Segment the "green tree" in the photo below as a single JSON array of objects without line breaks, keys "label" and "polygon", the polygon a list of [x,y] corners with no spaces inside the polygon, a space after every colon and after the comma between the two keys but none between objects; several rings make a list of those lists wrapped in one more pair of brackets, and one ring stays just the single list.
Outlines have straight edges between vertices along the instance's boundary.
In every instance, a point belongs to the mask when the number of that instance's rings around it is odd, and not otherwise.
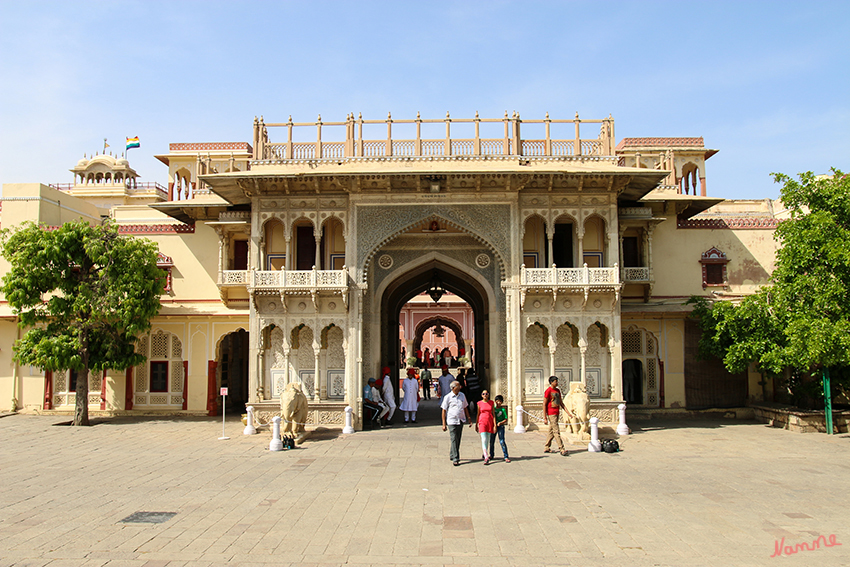
[{"label": "green tree", "polygon": [[831,176],[816,176],[810,172],[800,174],[797,181],[784,174],[774,174],[775,182],[782,183],[781,200],[790,211],[790,218],[780,223],[774,237],[782,244],[777,253],[776,266],[769,283],[757,293],[735,304],[728,301],[719,301],[711,304],[704,298],[693,298],[694,316],[699,318],[703,333],[700,343],[700,353],[705,356],[720,356],[729,371],[739,372],[753,362],[762,374],[777,375],[785,368],[795,369],[792,385],[792,397],[799,399],[819,392],[805,378],[824,368],[834,369],[839,379],[838,386],[845,386],[850,364],[850,177],[833,168]]},{"label": "green tree", "polygon": [[135,351],[136,336],[150,330],[150,319],[158,313],[165,274],[156,266],[157,248],[153,242],[119,235],[115,225],[90,225],[81,220],[50,230],[29,222],[12,231],[3,230],[0,245],[3,256],[12,264],[9,272],[3,276],[0,289],[19,318],[19,325],[28,331],[14,346],[15,356],[20,363],[51,371],[70,369],[77,371],[74,425],[88,425],[88,372],[109,369],[122,369],[140,364],[146,359]]}]

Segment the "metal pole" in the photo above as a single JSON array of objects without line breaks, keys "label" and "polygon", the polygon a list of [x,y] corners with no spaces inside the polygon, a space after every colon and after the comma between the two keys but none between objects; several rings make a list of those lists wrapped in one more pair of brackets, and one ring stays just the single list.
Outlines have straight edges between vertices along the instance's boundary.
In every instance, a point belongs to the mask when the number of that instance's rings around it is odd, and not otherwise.
[{"label": "metal pole", "polygon": [[823,381],[825,405],[825,409],[826,433],[829,435],[833,434],[833,421],[831,397],[830,377],[828,368],[823,368]]}]

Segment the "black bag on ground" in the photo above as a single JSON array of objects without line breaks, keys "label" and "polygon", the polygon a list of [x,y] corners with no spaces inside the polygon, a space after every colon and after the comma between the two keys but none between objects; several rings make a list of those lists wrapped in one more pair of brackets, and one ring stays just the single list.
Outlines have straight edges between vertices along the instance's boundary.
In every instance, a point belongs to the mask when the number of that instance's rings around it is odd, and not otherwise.
[{"label": "black bag on ground", "polygon": [[619,445],[617,441],[611,439],[607,439],[602,442],[602,451],[608,453],[614,453],[619,452]]}]

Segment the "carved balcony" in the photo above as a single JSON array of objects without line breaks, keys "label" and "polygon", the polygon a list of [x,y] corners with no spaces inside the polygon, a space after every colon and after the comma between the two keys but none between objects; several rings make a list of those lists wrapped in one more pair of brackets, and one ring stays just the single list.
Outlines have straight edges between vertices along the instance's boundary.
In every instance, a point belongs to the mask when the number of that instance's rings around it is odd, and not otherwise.
[{"label": "carved balcony", "polygon": [[347,270],[344,266],[342,270],[283,270],[265,271],[253,270],[245,272],[244,283],[229,283],[240,279],[244,277],[232,271],[220,273],[219,286],[244,285],[251,297],[274,295],[280,295],[284,309],[287,305],[287,298],[294,296],[310,296],[315,308],[319,310],[318,297],[330,295],[340,296],[347,309],[348,305],[348,279]]},{"label": "carved balcony", "polygon": [[553,306],[557,299],[557,295],[565,293],[581,293],[584,297],[584,302],[586,302],[590,292],[615,293],[618,297],[622,286],[620,279],[620,270],[618,266],[602,268],[589,268],[586,264],[581,268],[558,268],[554,266],[550,268],[526,268],[523,264],[520,274],[521,306],[523,308],[526,295],[532,293],[544,293],[553,295]]},{"label": "carved balcony", "polygon": [[624,267],[622,278],[624,283],[646,283],[651,281],[650,267]]}]

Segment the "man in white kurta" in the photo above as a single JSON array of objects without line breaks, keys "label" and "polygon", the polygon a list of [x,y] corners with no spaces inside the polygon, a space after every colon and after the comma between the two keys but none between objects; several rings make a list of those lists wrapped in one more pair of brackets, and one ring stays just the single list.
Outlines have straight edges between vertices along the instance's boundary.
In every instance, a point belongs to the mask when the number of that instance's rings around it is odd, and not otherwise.
[{"label": "man in white kurta", "polygon": [[381,389],[381,393],[384,403],[388,406],[389,410],[386,419],[386,425],[392,425],[392,418],[397,407],[395,399],[395,395],[389,367],[384,367],[383,372],[383,376]]},{"label": "man in white kurta", "polygon": [[404,421],[406,425],[409,421],[416,424],[416,413],[418,409],[419,395],[419,382],[416,380],[414,368],[409,368],[407,372],[408,375],[402,384],[402,389],[404,396],[399,409],[404,412]]}]

